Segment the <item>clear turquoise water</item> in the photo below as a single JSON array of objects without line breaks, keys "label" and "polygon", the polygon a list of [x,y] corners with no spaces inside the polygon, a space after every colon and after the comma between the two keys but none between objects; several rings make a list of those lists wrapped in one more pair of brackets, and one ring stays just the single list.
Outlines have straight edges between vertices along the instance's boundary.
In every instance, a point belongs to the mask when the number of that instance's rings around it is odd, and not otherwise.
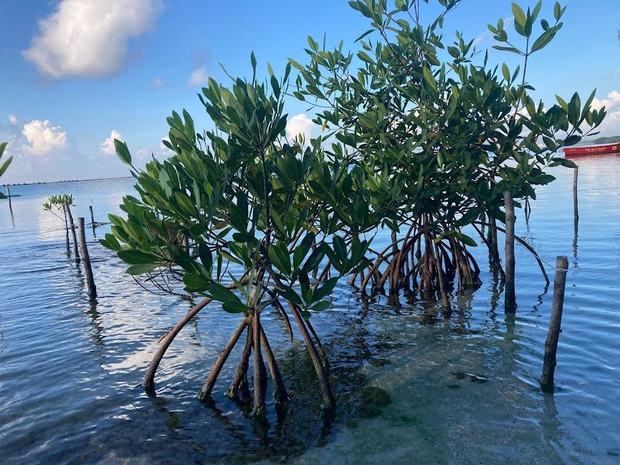
[{"label": "clear turquoise water", "polygon": [[[568,255],[570,263],[556,377],[557,391],[554,396],[540,394],[537,386],[551,301],[534,260],[519,246],[517,255],[518,313],[515,319],[504,318],[502,296],[497,294],[480,249],[484,286],[473,294],[454,296],[456,310],[450,320],[444,320],[433,305],[390,307],[382,299],[364,306],[346,284],[337,288],[332,309],[312,318],[331,358],[339,409],[333,424],[321,420],[317,388],[300,338],[291,346],[277,316],[264,316],[292,397],[287,415],[280,422],[271,408],[267,432],[258,429],[239,406],[223,397],[235,363],[227,365],[215,392],[216,409],[205,408],[194,396],[237,319],[214,308],[206,311],[179,335],[158,372],[158,399],[148,399],[140,389],[141,376],[159,337],[187,310],[187,303],[146,293],[124,274],[124,265],[88,236],[99,295],[98,305],[90,306],[85,292],[83,275],[65,255],[63,223],[40,208],[43,200],[52,193],[73,193],[77,216],[88,217],[88,205],[93,204],[97,221],[104,220],[106,212],[117,212],[120,198],[132,190],[130,179],[13,187],[13,219],[5,201],[0,201],[0,459],[3,464],[136,464],[265,462],[369,464],[620,464],[620,179],[620,158],[604,157],[580,162],[580,222],[578,236],[574,238],[570,170],[557,171],[558,181],[540,190],[528,227],[520,216],[517,231],[539,250],[552,274],[556,255]],[[379,398],[369,406],[361,400]]]}]

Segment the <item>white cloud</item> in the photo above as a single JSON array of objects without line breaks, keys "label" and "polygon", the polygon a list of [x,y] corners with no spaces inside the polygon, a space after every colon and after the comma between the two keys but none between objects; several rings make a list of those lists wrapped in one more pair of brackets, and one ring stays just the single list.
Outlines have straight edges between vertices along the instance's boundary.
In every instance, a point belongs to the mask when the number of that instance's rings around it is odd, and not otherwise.
[{"label": "white cloud", "polygon": [[155,77],[152,81],[152,85],[157,88],[164,86],[165,82],[159,77]]},{"label": "white cloud", "polygon": [[71,76],[85,76],[94,77],[110,75],[118,71],[124,63],[129,39],[141,35],[151,27],[161,8],[162,0],[61,0],[56,10],[50,15],[39,22],[39,34],[33,38],[30,48],[23,52],[24,58],[35,65],[42,74],[58,79]]},{"label": "white cloud", "polygon": [[169,138],[165,137],[160,142],[158,146],[149,148],[140,148],[136,153],[136,159],[145,163],[151,160],[152,156],[153,157],[159,160],[162,160],[169,157],[173,153],[163,144],[164,140],[169,142]]},{"label": "white cloud", "polygon": [[602,99],[595,98],[592,103],[592,108],[597,109],[606,108],[607,114],[605,119],[599,129],[602,135],[613,136],[620,135],[620,91],[614,90],[608,94],[607,97]]},{"label": "white cloud", "polygon": [[62,131],[62,127],[52,126],[48,120],[33,120],[23,125],[22,134],[27,139],[27,144],[24,148],[25,152],[31,154],[40,156],[49,154],[52,150],[64,147],[66,140],[66,132]]},{"label": "white cloud", "polygon": [[206,67],[202,66],[193,70],[188,81],[188,85],[193,87],[205,85],[208,81],[208,75]]},{"label": "white cloud", "polygon": [[310,117],[308,117],[305,113],[301,113],[293,116],[289,118],[286,128],[286,132],[287,138],[292,139],[296,138],[299,134],[303,135],[305,140],[309,141],[312,136],[312,133],[315,126]]},{"label": "white cloud", "polygon": [[100,150],[103,154],[111,156],[116,154],[114,143],[114,139],[122,140],[122,135],[117,130],[113,129],[110,134],[100,145]]},{"label": "white cloud", "polygon": [[18,123],[18,119],[17,116],[13,115],[14,114],[9,114],[8,116],[8,120],[11,125],[15,125]]},{"label": "white cloud", "polygon": [[601,109],[604,105],[608,111],[620,108],[620,92],[614,90],[607,95],[607,98],[600,99],[596,98],[593,101],[592,106],[597,109]]}]

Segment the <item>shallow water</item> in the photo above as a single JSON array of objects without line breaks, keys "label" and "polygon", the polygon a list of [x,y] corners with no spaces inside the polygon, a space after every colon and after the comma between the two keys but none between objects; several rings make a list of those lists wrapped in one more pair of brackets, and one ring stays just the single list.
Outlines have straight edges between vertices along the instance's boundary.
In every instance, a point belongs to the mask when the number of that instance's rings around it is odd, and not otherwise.
[{"label": "shallow water", "polygon": [[[331,309],[312,318],[329,354],[339,408],[333,423],[322,420],[312,371],[299,336],[291,347],[277,315],[264,315],[292,398],[287,414],[279,420],[271,407],[266,431],[244,416],[244,409],[223,397],[235,363],[228,363],[215,392],[216,409],[206,408],[194,396],[238,317],[207,309],[179,335],[163,362],[157,377],[159,398],[148,399],[140,389],[141,376],[159,337],[187,310],[187,303],[146,293],[124,273],[124,266],[89,234],[89,244],[99,295],[97,306],[88,304],[82,274],[65,255],[63,223],[41,209],[42,200],[54,193],[73,193],[77,205],[75,216],[86,216],[91,203],[100,222],[107,212],[117,212],[121,196],[131,191],[131,179],[12,187],[14,216],[9,215],[7,201],[0,201],[0,450],[2,464],[128,464],[285,462],[299,463],[534,464],[620,464],[620,285],[620,157],[603,157],[580,162],[580,225],[574,237],[570,170],[557,170],[558,181],[541,189],[528,226],[519,216],[516,230],[538,249],[552,275],[556,255],[568,255],[570,263],[554,396],[541,394],[537,386],[551,301],[534,259],[517,246],[518,313],[515,319],[504,318],[502,294],[498,296],[491,277],[485,270],[482,289],[458,298],[452,318],[444,321],[433,306],[419,304],[395,309],[382,300],[363,306],[347,285],[337,288]],[[100,238],[105,232],[104,226],[95,232]],[[480,264],[486,263],[480,249]]]}]

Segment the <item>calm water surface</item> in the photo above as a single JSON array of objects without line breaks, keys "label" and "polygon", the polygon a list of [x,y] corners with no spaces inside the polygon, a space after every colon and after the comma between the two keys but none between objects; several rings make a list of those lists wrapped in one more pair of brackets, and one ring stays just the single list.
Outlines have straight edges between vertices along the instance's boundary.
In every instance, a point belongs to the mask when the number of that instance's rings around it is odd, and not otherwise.
[{"label": "calm water surface", "polygon": [[[517,247],[518,313],[515,319],[504,318],[502,300],[488,272],[483,249],[477,254],[484,271],[484,286],[474,293],[455,297],[455,313],[445,321],[431,304],[391,308],[383,299],[364,306],[346,284],[337,289],[332,309],[312,318],[330,356],[339,408],[333,423],[323,421],[319,408],[319,394],[300,337],[291,346],[276,315],[264,316],[293,400],[285,417],[278,419],[271,407],[268,429],[258,428],[237,404],[223,397],[235,363],[229,362],[215,391],[216,409],[206,408],[194,396],[237,319],[214,308],[205,311],[178,336],[158,372],[158,399],[148,399],[140,389],[141,376],[159,338],[187,309],[187,303],[146,293],[124,273],[124,266],[89,234],[90,250],[99,297],[96,307],[88,303],[82,273],[65,255],[63,223],[41,209],[42,200],[54,193],[73,193],[77,216],[88,216],[88,205],[93,204],[97,221],[104,220],[106,212],[117,212],[122,195],[132,192],[131,179],[94,181],[13,187],[13,218],[5,201],[0,201],[0,458],[3,464],[129,464],[287,462],[306,464],[393,464],[620,464],[620,157],[603,157],[580,162],[580,225],[576,236],[572,217],[571,170],[557,171],[558,181],[540,190],[529,224],[519,216],[518,232],[541,253],[551,273],[557,255],[568,255],[570,263],[554,396],[540,394],[537,385],[552,298],[532,257]],[[106,232],[104,226],[95,232],[99,238]]]}]

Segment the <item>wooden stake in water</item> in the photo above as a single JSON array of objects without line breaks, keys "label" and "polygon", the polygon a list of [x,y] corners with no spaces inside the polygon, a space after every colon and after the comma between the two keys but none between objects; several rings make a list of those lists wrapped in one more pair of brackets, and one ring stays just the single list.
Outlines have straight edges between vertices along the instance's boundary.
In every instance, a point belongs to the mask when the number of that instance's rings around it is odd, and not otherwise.
[{"label": "wooden stake in water", "polygon": [[504,191],[504,198],[506,222],[505,245],[505,312],[510,313],[516,312],[515,277],[515,256],[514,252],[515,232],[515,218],[513,197],[511,191]]},{"label": "wooden stake in water", "polygon": [[573,187],[573,201],[574,219],[573,226],[574,224],[573,237],[573,257],[577,260],[578,244],[579,222],[578,195],[578,166],[575,166],[574,170]]},{"label": "wooden stake in water", "polygon": [[93,209],[92,205],[89,205],[89,208],[91,220],[91,225],[94,229],[96,222],[95,224]]},{"label": "wooden stake in water", "polygon": [[574,167],[573,190],[573,195],[574,217],[574,222],[576,228],[579,222],[578,201],[578,166]]},{"label": "wooden stake in water", "polygon": [[554,388],[554,373],[557,362],[556,357],[558,343],[561,330],[561,322],[563,310],[566,277],[568,266],[568,261],[566,256],[558,256],[556,262],[556,268],[554,282],[554,288],[553,301],[548,333],[545,343],[545,348],[542,375],[540,379],[540,387],[543,392],[553,392]]},{"label": "wooden stake in water", "polygon": [[85,222],[83,217],[78,217],[78,225],[80,245],[81,252],[83,265],[87,283],[89,297],[91,301],[96,300],[97,294],[96,287],[94,282],[93,273],[86,241],[85,230]]},{"label": "wooden stake in water", "polygon": [[6,187],[7,191],[8,202],[11,215],[13,215],[12,202],[10,188],[10,187],[7,183]]},{"label": "wooden stake in water", "polygon": [[66,246],[67,256],[70,256],[70,249],[69,230],[67,212],[67,210],[66,205],[62,205],[64,217],[65,226],[66,238]]}]

